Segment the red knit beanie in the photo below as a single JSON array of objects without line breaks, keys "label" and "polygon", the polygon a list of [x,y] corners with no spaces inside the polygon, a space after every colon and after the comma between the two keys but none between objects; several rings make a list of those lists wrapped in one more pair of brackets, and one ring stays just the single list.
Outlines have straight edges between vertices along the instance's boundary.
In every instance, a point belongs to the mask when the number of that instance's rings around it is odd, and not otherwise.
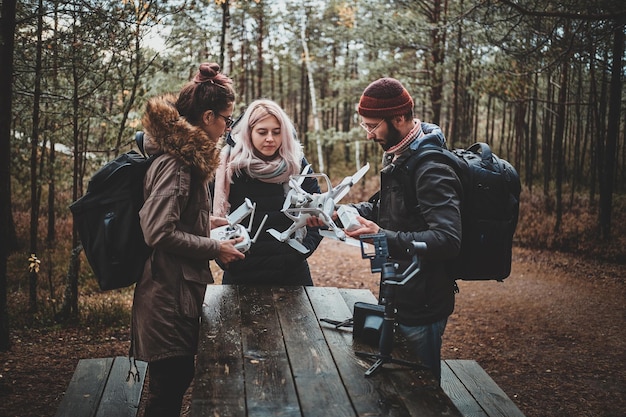
[{"label": "red knit beanie", "polygon": [[364,91],[360,99],[358,107],[358,112],[361,116],[379,118],[387,118],[406,114],[413,109],[414,103],[408,92],[398,80],[391,78],[381,78],[371,83]]}]

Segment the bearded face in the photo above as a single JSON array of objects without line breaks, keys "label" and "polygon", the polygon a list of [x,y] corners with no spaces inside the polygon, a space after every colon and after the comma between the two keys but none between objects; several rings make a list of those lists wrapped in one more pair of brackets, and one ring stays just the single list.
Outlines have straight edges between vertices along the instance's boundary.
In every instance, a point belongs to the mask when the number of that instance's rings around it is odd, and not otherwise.
[{"label": "bearded face", "polygon": [[386,151],[392,147],[398,144],[402,139],[401,134],[397,128],[389,120],[385,120],[385,124],[387,125],[387,134],[385,140],[381,143],[381,147]]}]

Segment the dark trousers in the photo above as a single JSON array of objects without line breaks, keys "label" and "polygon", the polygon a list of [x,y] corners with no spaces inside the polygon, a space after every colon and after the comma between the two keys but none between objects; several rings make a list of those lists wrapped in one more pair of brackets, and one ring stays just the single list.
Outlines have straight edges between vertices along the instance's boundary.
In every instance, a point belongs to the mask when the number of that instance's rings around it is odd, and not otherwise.
[{"label": "dark trousers", "polygon": [[183,356],[164,359],[159,361],[149,362],[148,370],[149,374],[148,395],[145,410],[144,417],[177,417],[180,415],[183,397],[187,389],[190,385],[194,375],[194,356]]}]

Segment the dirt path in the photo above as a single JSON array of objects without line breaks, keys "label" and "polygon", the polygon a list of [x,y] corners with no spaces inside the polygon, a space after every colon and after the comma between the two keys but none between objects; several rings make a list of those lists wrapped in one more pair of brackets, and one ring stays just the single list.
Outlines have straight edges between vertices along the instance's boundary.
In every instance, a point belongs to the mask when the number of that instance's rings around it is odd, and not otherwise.
[{"label": "dirt path", "polygon": [[[504,283],[490,282],[460,282],[456,309],[450,320],[444,336],[443,357],[450,359],[476,359],[528,417],[626,417],[626,267],[584,261],[572,256],[515,249],[512,275]],[[13,348],[11,352],[0,354],[0,417],[37,416],[53,416],[79,358],[125,355],[128,349],[128,329],[109,329],[103,332],[76,328],[48,328],[44,330],[20,329],[12,331]],[[369,260],[361,258],[360,249],[326,239],[309,260],[316,285],[370,289],[377,295],[379,276],[371,273]]]},{"label": "dirt path", "polygon": [[[626,267],[583,261],[570,255],[515,249],[512,275],[502,283],[493,281],[483,282],[460,281],[455,310],[449,321],[444,338],[443,357],[447,359],[476,359],[528,417],[626,417]],[[327,240],[310,258],[311,269],[316,272],[316,285],[366,287],[377,293],[379,276],[371,273],[369,260],[361,258],[360,249]]]}]

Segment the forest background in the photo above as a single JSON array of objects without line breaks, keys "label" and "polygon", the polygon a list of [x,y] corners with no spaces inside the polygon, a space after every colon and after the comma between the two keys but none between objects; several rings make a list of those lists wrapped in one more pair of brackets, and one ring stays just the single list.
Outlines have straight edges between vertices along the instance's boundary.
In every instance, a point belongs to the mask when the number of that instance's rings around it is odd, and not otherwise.
[{"label": "forest background", "polygon": [[335,182],[367,161],[374,165],[363,183],[368,190],[375,188],[381,157],[379,146],[366,141],[354,108],[366,84],[382,76],[392,76],[402,81],[414,98],[417,117],[442,126],[450,148],[466,147],[476,141],[488,142],[496,154],[512,162],[524,182],[516,246],[563,251],[614,263],[625,263],[626,118],[623,97],[626,7],[621,0],[535,0],[323,1],[202,1],[86,0],[28,1],[2,0],[0,28],[0,308],[0,350],[10,350],[10,328],[77,324],[103,325],[128,315],[127,306],[98,291],[93,275],[80,250],[68,205],[82,195],[90,175],[107,161],[130,149],[147,97],[179,90],[203,61],[217,62],[233,79],[238,95],[236,115],[257,97],[275,99],[293,119],[306,152],[316,171],[327,173]]}]

